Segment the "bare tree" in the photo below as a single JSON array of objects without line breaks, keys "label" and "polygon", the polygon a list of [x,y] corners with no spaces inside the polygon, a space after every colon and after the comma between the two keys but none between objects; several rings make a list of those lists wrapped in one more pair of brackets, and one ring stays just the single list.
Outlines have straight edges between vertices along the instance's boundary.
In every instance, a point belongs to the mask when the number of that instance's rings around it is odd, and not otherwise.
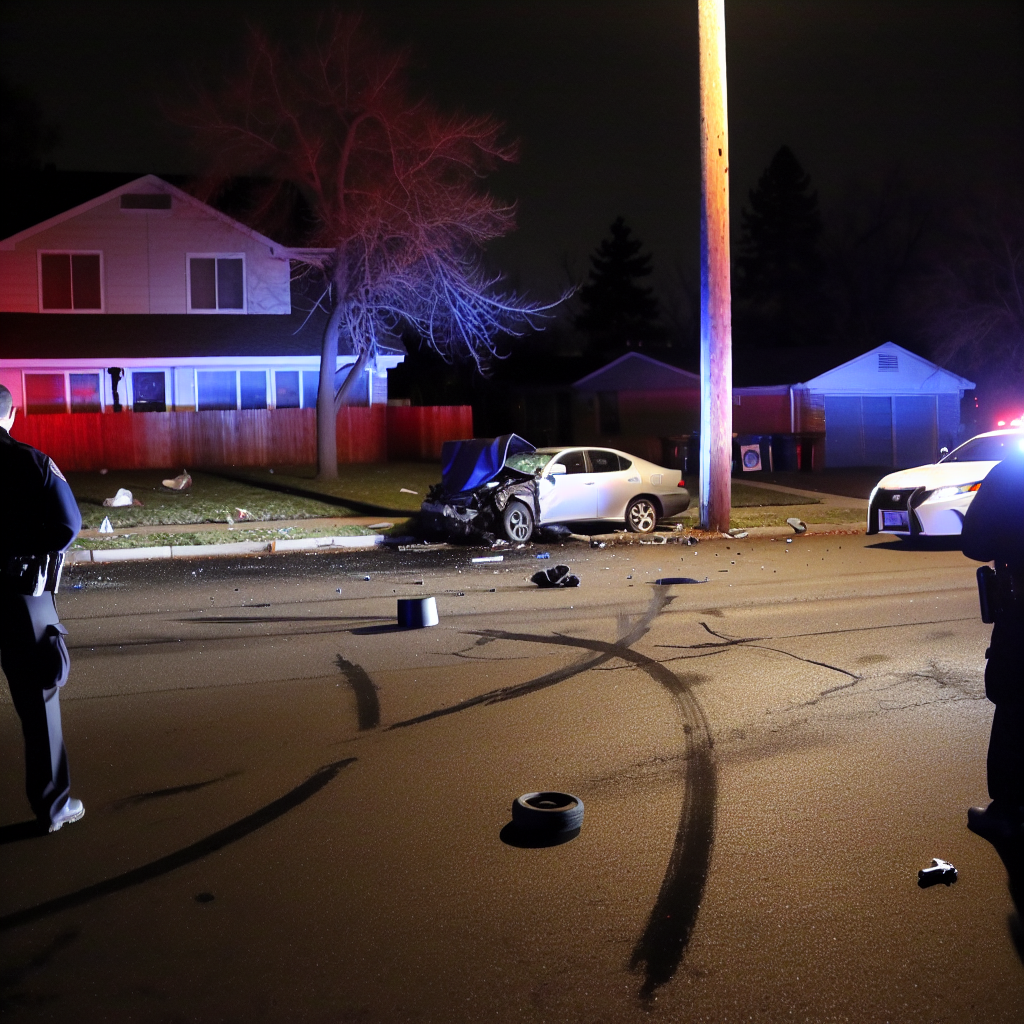
[{"label": "bare tree", "polygon": [[1018,196],[987,203],[978,201],[959,210],[927,277],[923,291],[924,305],[929,312],[924,331],[936,360],[980,379],[1013,381],[1018,391],[1024,371],[1024,204]]},{"label": "bare tree", "polygon": [[[337,477],[336,420],[353,387],[385,338],[410,328],[445,358],[470,356],[480,368],[495,356],[498,337],[537,327],[547,308],[498,288],[498,279],[485,273],[479,257],[482,245],[514,228],[514,211],[479,188],[481,177],[516,156],[515,146],[501,140],[501,125],[491,117],[443,113],[425,99],[413,99],[406,82],[406,54],[385,47],[357,16],[336,13],[321,22],[315,44],[299,52],[287,52],[256,29],[252,31],[246,70],[202,101],[194,120],[216,155],[215,179],[241,168],[303,191],[316,220],[309,248],[298,253],[306,268],[322,272],[324,284],[320,302],[329,314],[322,341],[320,382],[317,402],[318,474],[321,479]],[[336,372],[340,337],[358,357],[346,375]],[[272,186],[263,197],[264,212],[279,198]]]}]

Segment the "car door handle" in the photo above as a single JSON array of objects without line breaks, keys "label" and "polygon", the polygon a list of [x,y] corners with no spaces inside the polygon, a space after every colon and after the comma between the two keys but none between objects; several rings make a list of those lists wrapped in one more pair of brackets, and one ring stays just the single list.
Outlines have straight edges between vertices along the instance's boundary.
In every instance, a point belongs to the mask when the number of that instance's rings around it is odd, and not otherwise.
[{"label": "car door handle", "polygon": [[594,481],[585,482],[586,487],[587,486],[594,486],[596,482]]}]

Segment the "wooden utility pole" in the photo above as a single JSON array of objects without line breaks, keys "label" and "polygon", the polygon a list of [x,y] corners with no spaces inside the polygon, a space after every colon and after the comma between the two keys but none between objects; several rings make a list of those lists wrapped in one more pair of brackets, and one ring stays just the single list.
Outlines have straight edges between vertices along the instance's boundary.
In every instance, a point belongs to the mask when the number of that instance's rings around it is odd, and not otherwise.
[{"label": "wooden utility pole", "polygon": [[724,0],[698,0],[702,163],[701,254],[701,400],[699,513],[702,529],[725,532],[729,527],[731,504],[732,412],[732,378],[727,100]]}]

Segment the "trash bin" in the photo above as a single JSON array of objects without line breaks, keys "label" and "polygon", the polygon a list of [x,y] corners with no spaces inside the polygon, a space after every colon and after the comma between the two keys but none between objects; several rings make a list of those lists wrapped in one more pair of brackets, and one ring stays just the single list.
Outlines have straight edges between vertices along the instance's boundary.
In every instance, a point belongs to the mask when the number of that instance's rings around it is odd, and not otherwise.
[{"label": "trash bin", "polygon": [[753,472],[768,472],[772,470],[772,452],[770,435],[738,435],[734,438],[733,449],[733,458],[734,472],[748,473]]}]

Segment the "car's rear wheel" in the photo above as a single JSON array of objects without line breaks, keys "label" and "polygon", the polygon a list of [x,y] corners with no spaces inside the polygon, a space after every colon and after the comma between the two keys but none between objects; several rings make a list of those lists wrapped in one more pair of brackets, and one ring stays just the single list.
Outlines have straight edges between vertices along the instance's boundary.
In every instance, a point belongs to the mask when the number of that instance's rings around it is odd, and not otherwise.
[{"label": "car's rear wheel", "polygon": [[629,531],[639,533],[651,533],[657,524],[658,510],[652,499],[645,497],[637,497],[632,500],[626,508],[625,517],[626,526]]},{"label": "car's rear wheel", "polygon": [[528,506],[519,501],[513,500],[508,503],[503,514],[503,524],[506,535],[510,541],[518,543],[528,542],[532,536],[534,527],[534,517]]}]

